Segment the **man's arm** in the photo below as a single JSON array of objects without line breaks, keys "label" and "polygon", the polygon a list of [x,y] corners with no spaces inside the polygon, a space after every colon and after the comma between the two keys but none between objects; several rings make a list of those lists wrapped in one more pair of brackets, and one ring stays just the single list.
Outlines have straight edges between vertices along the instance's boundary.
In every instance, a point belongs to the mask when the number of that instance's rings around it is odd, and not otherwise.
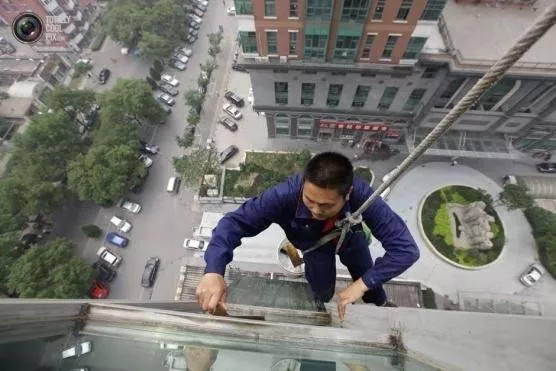
[{"label": "man's arm", "polygon": [[206,264],[205,273],[216,273],[224,275],[227,264],[232,261],[234,249],[241,244],[241,238],[254,236],[260,233],[269,227],[271,223],[278,222],[288,215],[288,206],[293,197],[297,197],[292,190],[290,181],[289,180],[265,191],[261,196],[252,198],[247,201],[234,211],[226,214],[219,222],[213,231],[210,243],[205,254],[205,258]]},{"label": "man's arm", "polygon": [[[379,196],[363,214],[363,218],[365,222],[370,228],[372,233],[382,244],[386,254],[381,258],[376,259],[375,265],[363,275],[362,280],[369,289],[388,281],[404,272],[417,261],[420,255],[418,248],[405,222]],[[353,200],[353,204],[358,207],[366,200],[370,197],[374,190],[365,183],[357,178],[354,182]]]}]

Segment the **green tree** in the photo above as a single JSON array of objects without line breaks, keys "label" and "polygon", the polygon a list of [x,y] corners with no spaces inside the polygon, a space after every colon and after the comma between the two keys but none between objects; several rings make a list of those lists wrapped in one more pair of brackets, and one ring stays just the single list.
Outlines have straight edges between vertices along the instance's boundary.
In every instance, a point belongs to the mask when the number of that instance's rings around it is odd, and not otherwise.
[{"label": "green tree", "polygon": [[218,67],[218,65],[214,59],[210,60],[207,60],[204,64],[200,64],[201,69],[206,72],[209,78],[212,74]]},{"label": "green tree", "polygon": [[156,81],[160,81],[161,77],[161,73],[155,69],[154,68],[150,68],[149,73],[152,80]]},{"label": "green tree", "polygon": [[8,288],[7,284],[13,263],[16,261],[19,256],[18,248],[19,244],[19,232],[12,232],[0,234],[0,293],[6,296],[12,294]]},{"label": "green tree", "polygon": [[532,206],[534,207],[527,208],[524,213],[532,228],[533,232],[536,237],[545,235],[550,234],[556,234],[555,225],[556,227],[556,214],[545,209],[537,206]]},{"label": "green tree", "polygon": [[137,182],[139,178],[144,177],[146,173],[146,169],[143,163],[138,160],[138,154],[136,149],[124,144],[115,146],[99,145],[94,146],[86,155],[81,155],[77,160],[70,164],[68,176],[68,180],[70,188],[79,194],[80,200],[91,200],[101,205],[110,205],[127,193],[129,187],[132,182]]},{"label": "green tree", "polygon": [[203,147],[197,147],[192,149],[190,153],[181,157],[174,157],[174,166],[176,170],[182,177],[184,184],[194,187],[199,186],[204,174],[216,172],[219,167],[217,159],[217,155],[214,150]]},{"label": "green tree", "polygon": [[503,191],[499,195],[498,200],[510,210],[517,209],[526,209],[534,205],[534,199],[529,193],[527,186],[520,184],[505,184]]},{"label": "green tree", "polygon": [[160,73],[162,72],[164,68],[163,64],[159,59],[155,59],[153,63],[153,69],[158,72]]},{"label": "green tree", "polygon": [[210,47],[209,48],[209,55],[214,58],[221,52],[221,47],[220,45],[223,38],[223,34],[219,32],[215,33],[211,33],[207,35],[207,36],[209,40]]},{"label": "green tree", "polygon": [[24,186],[19,180],[9,177],[0,181],[0,233],[3,233],[20,230],[25,224],[30,214],[28,207],[28,204],[26,190]]},{"label": "green tree", "polygon": [[132,47],[138,36],[144,23],[145,15],[145,8],[141,6],[138,2],[128,0],[111,3],[103,18],[102,25],[104,29],[111,38],[112,39],[128,47]]},{"label": "green tree", "polygon": [[14,291],[22,298],[81,298],[85,296],[91,281],[93,270],[83,259],[72,257],[72,251],[75,245],[67,240],[58,239],[49,242],[42,246],[33,246],[12,265],[8,280],[8,289]]},{"label": "green tree", "polygon": [[152,78],[149,76],[147,76],[146,79],[147,83],[149,84],[152,89],[152,90],[156,90],[158,86],[157,87],[157,82]]},{"label": "green tree", "polygon": [[75,78],[79,77],[92,69],[92,64],[88,63],[81,62],[77,62],[74,67],[74,71],[73,78]]},{"label": "green tree", "polygon": [[200,121],[200,117],[199,113],[190,111],[187,120],[188,124],[193,125],[198,125]]},{"label": "green tree", "polygon": [[197,114],[201,111],[203,103],[203,97],[198,91],[194,90],[189,90],[184,93],[184,96],[186,105],[190,106]]},{"label": "green tree", "polygon": [[46,99],[46,105],[50,108],[62,111],[67,107],[71,107],[76,111],[84,113],[84,112],[88,112],[96,101],[96,93],[92,90],[88,89],[80,90],[75,90],[65,86],[61,85],[54,88],[48,95]]},{"label": "green tree", "polygon": [[101,114],[101,121],[104,122],[104,119],[114,122],[118,122],[127,117],[142,123],[144,119],[151,122],[157,122],[161,120],[165,117],[165,113],[154,97],[151,86],[143,79],[120,79],[111,90],[101,95],[101,104],[103,108]]}]

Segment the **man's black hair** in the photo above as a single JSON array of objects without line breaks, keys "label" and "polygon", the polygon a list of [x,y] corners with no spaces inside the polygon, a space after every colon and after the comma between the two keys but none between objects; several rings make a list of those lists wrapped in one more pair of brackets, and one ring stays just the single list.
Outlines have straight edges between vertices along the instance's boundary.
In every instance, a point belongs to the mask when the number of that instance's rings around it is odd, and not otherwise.
[{"label": "man's black hair", "polygon": [[304,179],[309,182],[321,188],[337,190],[340,195],[346,197],[353,183],[354,174],[353,167],[350,160],[342,154],[334,152],[323,152],[313,157],[307,164],[304,171]]}]

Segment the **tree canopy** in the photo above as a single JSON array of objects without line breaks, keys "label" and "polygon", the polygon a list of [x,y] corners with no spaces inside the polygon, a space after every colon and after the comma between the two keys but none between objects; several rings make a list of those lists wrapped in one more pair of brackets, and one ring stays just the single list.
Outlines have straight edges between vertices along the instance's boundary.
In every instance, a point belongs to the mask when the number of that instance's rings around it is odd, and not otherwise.
[{"label": "tree canopy", "polygon": [[181,157],[174,157],[174,168],[181,174],[183,183],[192,187],[197,187],[199,184],[203,175],[208,173],[212,173],[218,169],[219,165],[217,161],[217,154],[213,149],[209,149],[202,147],[196,147],[191,149],[190,153]]},{"label": "tree canopy", "polygon": [[499,195],[499,201],[504,205],[510,210],[517,209],[526,209],[534,205],[534,199],[529,193],[527,186],[520,184],[505,184],[503,191]]}]

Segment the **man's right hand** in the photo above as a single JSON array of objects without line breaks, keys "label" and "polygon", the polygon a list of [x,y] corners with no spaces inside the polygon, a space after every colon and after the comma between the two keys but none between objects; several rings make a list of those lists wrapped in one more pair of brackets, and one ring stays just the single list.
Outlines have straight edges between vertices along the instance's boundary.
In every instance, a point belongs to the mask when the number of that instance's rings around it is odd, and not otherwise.
[{"label": "man's right hand", "polygon": [[219,305],[227,312],[227,287],[223,276],[217,273],[206,273],[202,278],[196,290],[196,294],[199,304],[204,311],[208,311],[210,313],[214,313]]}]

